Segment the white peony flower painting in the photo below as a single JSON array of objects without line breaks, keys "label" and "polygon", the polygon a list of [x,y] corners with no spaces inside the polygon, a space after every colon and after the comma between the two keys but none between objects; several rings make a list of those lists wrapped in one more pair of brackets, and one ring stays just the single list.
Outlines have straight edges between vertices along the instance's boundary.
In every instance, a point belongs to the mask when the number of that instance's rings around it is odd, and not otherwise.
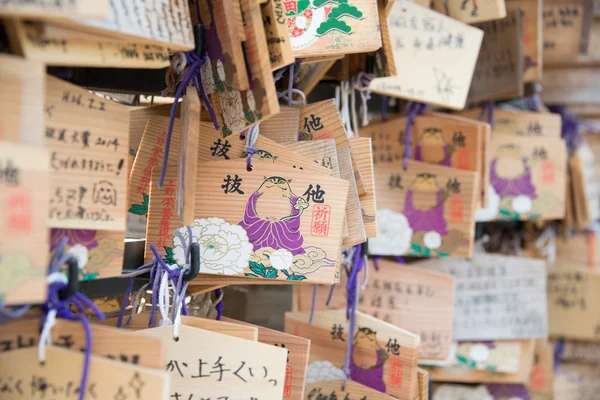
[{"label": "white peony flower painting", "polygon": [[374,238],[369,238],[368,245],[369,253],[379,255],[402,255],[408,252],[410,248],[413,232],[406,217],[403,214],[395,212],[389,209],[377,209],[377,236]]},{"label": "white peony flower painting", "polygon": [[[236,224],[231,224],[220,218],[204,218],[195,220],[191,226],[192,234],[192,240],[199,243],[200,249],[200,272],[205,273],[232,275],[242,274],[247,266],[253,249],[246,232],[242,227]],[[173,254],[175,261],[180,265],[185,265],[184,245],[176,234],[173,240],[174,245]],[[187,227],[183,227],[177,230],[183,235],[187,247],[189,239]]]},{"label": "white peony flower painting", "polygon": [[441,235],[437,232],[433,231],[428,231],[424,236],[423,241],[424,239],[424,244],[427,248],[432,250],[436,250],[440,247],[442,243],[442,239]]},{"label": "white peony flower painting", "polygon": [[343,370],[335,365],[329,361],[314,361],[308,365],[306,375],[306,382],[308,384],[321,382],[328,381],[345,379],[346,376]]},{"label": "white peony flower painting", "polygon": [[500,197],[497,193],[492,185],[488,185],[487,192],[487,207],[478,209],[475,215],[475,222],[486,222],[494,220],[498,214],[500,205]]},{"label": "white peony flower painting", "polygon": [[270,258],[271,266],[278,270],[283,270],[288,268],[292,265],[293,257],[292,253],[285,249],[279,249],[270,254]]},{"label": "white peony flower painting", "polygon": [[520,214],[526,214],[530,212],[532,208],[532,199],[527,196],[523,195],[519,195],[512,200],[512,204],[511,204],[514,211]]}]

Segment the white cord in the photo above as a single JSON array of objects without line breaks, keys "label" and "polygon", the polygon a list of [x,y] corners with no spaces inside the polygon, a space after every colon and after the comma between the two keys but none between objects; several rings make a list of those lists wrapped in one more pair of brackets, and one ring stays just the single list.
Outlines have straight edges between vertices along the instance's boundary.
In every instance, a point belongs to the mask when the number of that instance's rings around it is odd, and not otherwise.
[{"label": "white cord", "polygon": [[341,115],[342,121],[348,137],[354,137],[354,135],[351,124],[351,119],[350,117],[349,106],[350,82],[346,81],[340,82],[341,90]]},{"label": "white cord", "polygon": [[257,141],[259,134],[259,124],[256,124],[248,129],[247,135],[246,138],[246,143],[244,147],[244,154],[247,156],[253,148],[254,149],[255,149],[255,145]]},{"label": "white cord", "polygon": [[[40,363],[44,363],[46,359],[45,354],[45,350],[46,346],[51,345],[52,341],[51,335],[51,331],[56,322],[56,317],[57,311],[53,309],[48,312],[43,328],[40,335],[40,339],[38,345],[38,359]],[[57,282],[68,283],[67,277],[61,272],[56,272],[49,274],[46,280],[48,285],[49,286]]]}]

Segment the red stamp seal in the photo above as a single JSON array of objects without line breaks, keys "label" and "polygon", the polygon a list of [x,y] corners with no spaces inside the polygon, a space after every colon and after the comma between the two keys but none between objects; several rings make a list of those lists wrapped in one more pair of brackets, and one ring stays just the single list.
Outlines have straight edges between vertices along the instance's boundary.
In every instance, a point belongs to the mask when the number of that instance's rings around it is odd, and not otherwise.
[{"label": "red stamp seal", "polygon": [[286,369],[285,375],[284,392],[284,398],[290,398],[292,393],[292,366],[287,364]]},{"label": "red stamp seal", "polygon": [[328,236],[329,232],[330,217],[331,211],[331,205],[321,205],[315,204],[313,207],[311,227],[311,236]]},{"label": "red stamp seal", "polygon": [[390,380],[389,385],[400,388],[402,385],[402,376],[403,368],[402,361],[397,357],[390,357]]}]

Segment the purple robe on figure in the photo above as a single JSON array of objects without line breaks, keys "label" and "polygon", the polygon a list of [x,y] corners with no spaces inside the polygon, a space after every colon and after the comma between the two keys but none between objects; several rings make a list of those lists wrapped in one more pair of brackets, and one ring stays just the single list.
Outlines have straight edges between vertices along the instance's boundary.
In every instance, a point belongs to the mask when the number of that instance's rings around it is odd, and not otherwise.
[{"label": "purple robe on figure", "polygon": [[[384,380],[383,381],[384,366],[383,362],[376,368],[370,368],[364,369],[355,364],[353,357],[350,366],[350,378],[354,381],[381,392],[385,393],[386,387]],[[380,357],[383,350],[379,349],[377,352],[377,359],[380,360]]]},{"label": "purple robe on figure", "polygon": [[423,231],[427,232],[434,231],[443,236],[447,235],[447,229],[446,222],[444,218],[444,204],[441,198],[441,191],[436,192],[436,206],[427,210],[423,210],[416,208],[413,204],[413,190],[409,189],[406,194],[403,213],[408,220],[410,226],[414,233]]},{"label": "purple robe on figure", "polygon": [[256,210],[256,205],[257,201],[261,195],[255,191],[248,199],[243,219],[239,223],[246,231],[255,251],[264,247],[270,247],[276,250],[281,249],[288,249],[293,255],[302,254],[306,251],[302,248],[303,242],[303,238],[300,232],[300,210],[292,208],[297,203],[298,197],[292,197],[290,200],[291,216],[299,216],[285,221],[270,221],[259,217]]},{"label": "purple robe on figure", "polygon": [[532,183],[531,173],[530,169],[527,165],[527,159],[523,156],[522,161],[524,169],[524,173],[519,177],[510,179],[501,177],[497,174],[496,169],[497,159],[492,160],[490,171],[490,182],[493,187],[500,198],[509,197],[515,197],[520,195],[524,195],[532,199],[537,198],[536,190]]},{"label": "purple robe on figure", "polygon": [[[451,155],[448,149],[448,145],[447,144],[443,146],[444,152],[444,158],[440,163],[439,161],[438,165],[448,166],[451,166]],[[422,148],[420,144],[415,147],[415,154],[414,159],[417,161],[422,161]]]}]

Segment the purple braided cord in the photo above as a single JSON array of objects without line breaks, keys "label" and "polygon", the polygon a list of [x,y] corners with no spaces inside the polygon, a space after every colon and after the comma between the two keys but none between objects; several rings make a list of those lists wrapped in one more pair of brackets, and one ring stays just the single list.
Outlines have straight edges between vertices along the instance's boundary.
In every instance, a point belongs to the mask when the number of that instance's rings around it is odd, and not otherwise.
[{"label": "purple braided cord", "polygon": [[[216,308],[217,313],[216,320],[221,320],[224,304],[223,299],[222,298],[217,305]],[[214,291],[217,299],[223,294],[223,292],[221,288],[219,288]]]},{"label": "purple braided cord", "polygon": [[329,307],[334,293],[336,286],[335,284],[331,286],[327,299],[324,306]]},{"label": "purple braided cord", "polygon": [[388,102],[389,98],[389,97],[385,95],[381,95],[381,119],[383,122],[387,121]]},{"label": "purple braided cord", "polygon": [[294,75],[295,63],[290,65],[289,69],[288,90],[288,107],[292,107],[293,102],[292,100],[294,81]]},{"label": "purple braided cord", "polygon": [[564,338],[559,338],[554,344],[554,371],[556,372],[558,371],[560,367],[560,363],[561,359],[564,354]]},{"label": "purple braided cord", "polygon": [[361,254],[362,244],[356,245],[356,249],[352,269],[346,285],[347,293],[348,291],[347,302],[346,317],[349,321],[348,341],[346,351],[345,362],[343,368],[346,376],[342,383],[342,388],[345,388],[346,381],[350,376],[350,367],[353,348],[353,343],[356,321],[356,314],[358,303],[359,282],[358,277],[360,271],[364,266],[364,259]]},{"label": "purple braided cord", "polygon": [[402,256],[397,256],[395,257],[397,262],[401,264],[405,264],[405,261]]},{"label": "purple braided cord", "polygon": [[568,112],[566,105],[562,105],[558,106],[550,106],[549,108],[551,112],[559,114],[561,118],[561,137],[564,139],[570,154],[574,153],[584,140],[585,140],[581,134],[580,129],[582,125],[581,121],[577,119],[576,113]]},{"label": "purple braided cord", "polygon": [[210,115],[216,130],[221,130],[213,110],[201,83],[198,79],[201,75],[201,67],[207,62],[206,53],[205,51],[201,58],[196,55],[194,51],[186,52],[186,59],[189,67],[176,90],[173,104],[171,109],[166,139],[161,172],[158,184],[158,189],[163,187],[167,167],[173,127],[178,103],[183,94],[190,82],[192,82],[196,89],[201,95],[203,101]]},{"label": "purple braided cord", "polygon": [[318,286],[314,284],[313,288],[312,299],[311,310],[309,320],[309,325],[312,325],[313,323],[315,310],[316,306],[316,302]]},{"label": "purple braided cord", "polygon": [[[97,316],[98,320],[104,320],[105,316],[94,303],[81,293],[77,292],[72,296],[62,301],[59,296],[59,291],[67,286],[67,283],[61,282],[56,282],[49,285],[48,292],[48,298],[42,307],[44,314],[43,320],[41,321],[42,325],[51,309],[56,311],[56,317],[73,321],[81,322],[85,332],[85,338],[86,344],[84,352],[84,362],[81,380],[80,389],[78,396],[80,400],[84,400],[87,385],[89,370],[89,364],[91,356],[92,336],[89,322],[83,313],[88,309]],[[71,256],[63,254],[64,248],[69,238],[64,237],[61,241],[52,258],[49,269],[50,273],[59,271],[61,266]],[[70,305],[75,306],[79,314],[75,314],[70,310]],[[64,262],[59,264],[60,260]]]}]

